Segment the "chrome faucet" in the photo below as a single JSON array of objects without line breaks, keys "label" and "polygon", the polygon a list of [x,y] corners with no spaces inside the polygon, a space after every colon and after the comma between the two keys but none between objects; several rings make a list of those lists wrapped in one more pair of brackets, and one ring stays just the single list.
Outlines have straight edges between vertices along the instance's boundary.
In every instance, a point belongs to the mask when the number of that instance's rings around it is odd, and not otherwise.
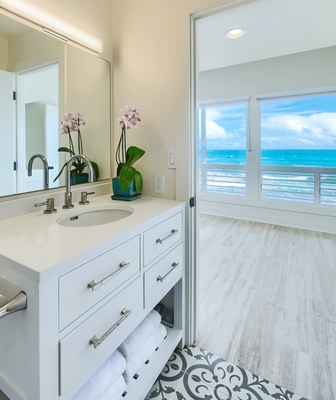
[{"label": "chrome faucet", "polygon": [[49,169],[48,165],[47,160],[43,155],[39,154],[34,154],[30,159],[28,165],[28,175],[29,177],[32,176],[32,168],[35,158],[39,158],[42,160],[44,168],[44,187],[45,189],[49,189]]},{"label": "chrome faucet", "polygon": [[66,169],[66,185],[65,200],[64,204],[61,208],[66,209],[73,208],[74,206],[72,203],[71,183],[70,178],[70,170],[72,165],[75,160],[76,159],[83,160],[86,164],[88,168],[88,174],[89,182],[93,182],[93,170],[92,165],[90,161],[86,156],[82,155],[74,155],[68,162]]}]

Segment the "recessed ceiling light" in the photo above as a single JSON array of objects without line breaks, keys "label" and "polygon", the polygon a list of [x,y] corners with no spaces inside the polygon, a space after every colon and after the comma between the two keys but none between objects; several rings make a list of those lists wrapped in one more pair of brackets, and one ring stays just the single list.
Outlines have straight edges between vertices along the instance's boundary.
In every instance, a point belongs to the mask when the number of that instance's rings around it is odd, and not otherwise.
[{"label": "recessed ceiling light", "polygon": [[246,34],[246,30],[241,28],[233,28],[235,29],[230,29],[230,30],[226,32],[225,37],[231,39],[233,39],[241,37]]}]

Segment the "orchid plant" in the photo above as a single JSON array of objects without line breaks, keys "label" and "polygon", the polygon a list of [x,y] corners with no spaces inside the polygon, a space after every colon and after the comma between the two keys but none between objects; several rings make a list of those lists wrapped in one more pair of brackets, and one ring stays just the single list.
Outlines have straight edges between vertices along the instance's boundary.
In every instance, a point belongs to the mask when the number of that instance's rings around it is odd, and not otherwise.
[{"label": "orchid plant", "polygon": [[[80,129],[81,126],[85,126],[84,115],[79,113],[73,114],[69,113],[64,115],[64,118],[59,128],[59,132],[62,134],[68,134],[69,140],[69,147],[60,147],[57,152],[64,152],[68,153],[72,156],[76,155],[74,145],[71,134],[73,132],[77,132],[78,150],[78,154],[84,155],[83,143]],[[70,172],[71,176],[76,175],[82,174],[86,166],[85,162],[78,159],[73,162],[72,166],[73,168]],[[91,161],[92,166],[94,171],[95,179],[96,181],[99,176],[99,170],[98,166],[95,162]],[[54,182],[59,178],[67,164],[67,161],[63,166],[59,173],[54,180]]]},{"label": "orchid plant", "polygon": [[145,151],[137,147],[132,146],[127,149],[126,142],[126,130],[134,128],[141,119],[139,116],[139,108],[131,106],[125,106],[125,108],[119,111],[117,116],[117,120],[122,130],[121,136],[116,151],[116,162],[118,166],[117,171],[117,178],[118,176],[121,189],[125,191],[129,188],[134,180],[135,182],[135,188],[138,193],[141,194],[143,186],[143,179],[141,173],[134,168],[133,164],[145,154]]}]

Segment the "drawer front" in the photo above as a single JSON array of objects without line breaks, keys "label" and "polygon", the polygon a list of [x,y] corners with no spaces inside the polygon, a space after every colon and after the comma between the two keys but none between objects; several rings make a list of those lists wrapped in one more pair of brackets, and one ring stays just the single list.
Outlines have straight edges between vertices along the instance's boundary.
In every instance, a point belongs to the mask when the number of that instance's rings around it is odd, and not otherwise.
[{"label": "drawer front", "polygon": [[140,235],[132,239],[94,259],[65,275],[59,278],[59,310],[60,330],[62,330],[76,319],[135,274],[140,271]]},{"label": "drawer front", "polygon": [[[107,303],[68,335],[60,341],[60,391],[62,395],[101,354],[107,351],[114,350],[109,348],[119,336],[123,341],[140,321],[142,308],[143,290],[142,280],[140,277]],[[103,339],[104,335],[107,337],[96,348],[89,342],[95,337],[98,339]],[[125,309],[132,312],[129,316],[120,314]],[[115,328],[110,335],[105,335],[113,326]],[[125,319],[120,322],[121,317]],[[119,322],[119,326],[115,327]]]},{"label": "drawer front", "polygon": [[162,222],[150,229],[144,232],[144,265],[147,265],[159,256],[165,251],[180,240],[181,240],[182,236],[182,213],[179,213]]},{"label": "drawer front", "polygon": [[145,307],[154,306],[171,288],[182,276],[183,266],[184,265],[182,244],[179,245],[145,273]]}]

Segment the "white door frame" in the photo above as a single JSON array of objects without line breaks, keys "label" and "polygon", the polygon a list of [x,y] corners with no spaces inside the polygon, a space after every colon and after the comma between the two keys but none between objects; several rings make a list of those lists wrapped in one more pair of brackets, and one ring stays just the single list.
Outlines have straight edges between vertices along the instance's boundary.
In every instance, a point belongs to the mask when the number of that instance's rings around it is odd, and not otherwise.
[{"label": "white door frame", "polygon": [[[29,75],[33,72],[43,71],[45,69],[55,65],[60,66],[57,59],[45,63],[41,63],[25,69],[15,72],[14,73],[16,77],[17,105],[16,103],[17,111],[16,115],[17,129],[17,177],[17,193],[26,192],[25,185],[28,161],[26,158],[26,141],[25,122],[26,118],[25,113],[25,104],[24,81],[25,77]],[[42,180],[43,175],[43,171],[41,169],[40,174]]]},{"label": "white door frame", "polygon": [[[187,231],[186,240],[187,244],[186,259],[186,264],[188,267],[186,270],[186,344],[189,345],[195,342],[197,338],[199,315],[199,284],[198,280],[199,274],[198,236],[199,230],[199,199],[198,182],[199,176],[197,156],[198,158],[198,142],[197,138],[198,126],[198,120],[197,116],[199,92],[198,79],[197,29],[197,22],[203,19],[219,13],[227,11],[231,9],[244,6],[252,3],[269,1],[271,0],[230,0],[217,4],[210,0],[204,0],[204,10],[189,12],[189,122],[189,198],[195,197],[196,203],[196,207],[190,208],[187,204],[186,221]],[[177,176],[177,193],[184,177]],[[177,149],[178,147],[181,142],[177,139]],[[187,196],[183,195],[177,196],[181,198]],[[183,155],[177,154],[178,159]],[[179,150],[183,153],[183,147]]]}]

